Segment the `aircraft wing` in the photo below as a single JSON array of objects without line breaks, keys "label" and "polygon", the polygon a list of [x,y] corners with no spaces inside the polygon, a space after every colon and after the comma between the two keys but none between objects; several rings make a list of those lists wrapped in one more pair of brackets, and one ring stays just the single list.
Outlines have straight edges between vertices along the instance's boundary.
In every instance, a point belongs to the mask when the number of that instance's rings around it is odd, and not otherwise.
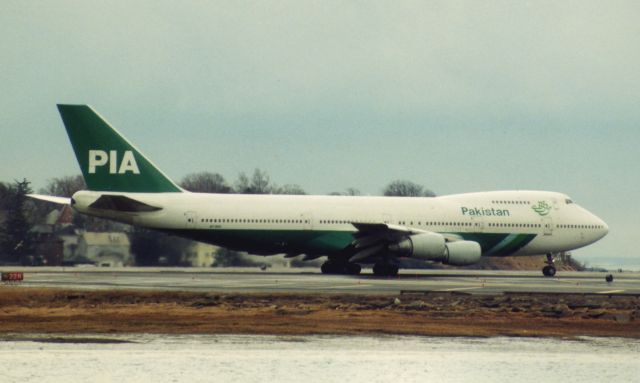
[{"label": "aircraft wing", "polygon": [[396,225],[384,223],[352,223],[358,230],[358,234],[378,233],[383,232],[396,233],[405,234],[409,234],[426,233],[427,231],[422,230],[399,225]]},{"label": "aircraft wing", "polygon": [[355,253],[350,257],[350,262],[358,262],[375,255],[386,250],[389,243],[397,242],[401,237],[417,233],[414,229],[403,226],[383,223],[354,223],[351,224],[358,230],[354,235],[355,239],[352,244]]},{"label": "aircraft wing", "polygon": [[36,194],[26,194],[28,197],[44,201],[58,204],[69,205],[71,204],[71,198],[46,195]]},{"label": "aircraft wing", "polygon": [[[430,231],[399,225],[383,223],[354,223],[351,224],[358,230],[354,235],[355,239],[352,243],[353,248],[355,249],[354,253],[350,258],[350,262],[358,262],[385,250],[389,244],[398,242],[403,238],[411,235],[425,233],[430,233]],[[447,242],[462,240],[457,234],[441,234]]]}]

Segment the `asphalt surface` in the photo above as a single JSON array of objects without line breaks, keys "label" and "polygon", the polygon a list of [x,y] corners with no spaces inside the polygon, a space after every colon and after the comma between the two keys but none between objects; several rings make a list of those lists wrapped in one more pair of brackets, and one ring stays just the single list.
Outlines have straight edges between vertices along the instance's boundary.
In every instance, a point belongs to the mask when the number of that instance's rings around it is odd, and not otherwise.
[{"label": "asphalt surface", "polygon": [[543,277],[540,272],[453,270],[433,270],[423,271],[401,270],[399,277],[389,278],[374,277],[368,268],[359,276],[322,275],[315,269],[289,269],[261,271],[256,269],[124,268],[115,269],[103,268],[0,268],[0,271],[24,271],[24,278],[22,282],[3,283],[4,287],[12,286],[69,288],[76,289],[132,289],[206,291],[228,293],[240,292],[287,293],[313,293],[390,294],[432,292],[454,292],[475,294],[526,293],[566,293],[615,295],[640,294],[640,273],[613,273],[614,281],[610,283],[605,281],[605,273],[558,272],[555,278]]}]

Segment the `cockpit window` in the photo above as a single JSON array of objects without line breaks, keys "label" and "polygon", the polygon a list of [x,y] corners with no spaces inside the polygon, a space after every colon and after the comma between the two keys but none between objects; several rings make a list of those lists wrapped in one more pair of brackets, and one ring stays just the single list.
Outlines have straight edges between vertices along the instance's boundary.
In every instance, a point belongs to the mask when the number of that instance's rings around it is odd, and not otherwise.
[{"label": "cockpit window", "polygon": [[570,199],[569,198],[565,199],[566,204],[571,204],[574,202]]}]

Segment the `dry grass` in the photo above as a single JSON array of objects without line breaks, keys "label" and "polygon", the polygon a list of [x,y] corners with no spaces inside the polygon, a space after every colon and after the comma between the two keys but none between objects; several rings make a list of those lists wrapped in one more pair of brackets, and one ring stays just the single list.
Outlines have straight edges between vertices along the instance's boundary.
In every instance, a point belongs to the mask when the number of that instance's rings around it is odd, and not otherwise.
[{"label": "dry grass", "polygon": [[93,291],[46,289],[25,289],[17,287],[3,287],[0,291],[0,333],[175,333],[276,334],[291,335],[314,334],[400,334],[446,336],[549,336],[553,337],[598,336],[616,336],[640,338],[640,312],[639,299],[631,297],[532,296],[466,296],[446,294],[407,297],[402,295],[400,304],[392,296],[297,294],[227,294],[147,291]]}]

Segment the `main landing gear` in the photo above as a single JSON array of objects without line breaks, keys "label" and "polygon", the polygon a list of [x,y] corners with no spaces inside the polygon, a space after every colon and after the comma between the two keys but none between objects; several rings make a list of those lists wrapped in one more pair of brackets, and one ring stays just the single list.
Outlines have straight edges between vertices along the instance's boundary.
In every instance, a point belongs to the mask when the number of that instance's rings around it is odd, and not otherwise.
[{"label": "main landing gear", "polygon": [[547,260],[544,262],[548,265],[543,267],[542,271],[544,276],[549,277],[554,277],[556,273],[556,269],[554,263],[554,259],[553,254],[549,253],[547,255],[546,253]]},{"label": "main landing gear", "polygon": [[[359,275],[361,271],[361,267],[358,263],[347,262],[329,259],[321,265],[321,272],[324,274],[351,275]],[[399,269],[398,265],[387,262],[379,262],[374,265],[373,270],[373,274],[376,276],[397,276]]]},{"label": "main landing gear", "polygon": [[376,263],[373,268],[373,274],[376,276],[397,276],[399,269],[398,265],[393,264],[384,262],[385,263]]},{"label": "main landing gear", "polygon": [[337,274],[356,275],[360,274],[361,270],[361,266],[357,263],[345,262],[339,262],[331,260],[322,263],[321,270],[323,274]]}]

